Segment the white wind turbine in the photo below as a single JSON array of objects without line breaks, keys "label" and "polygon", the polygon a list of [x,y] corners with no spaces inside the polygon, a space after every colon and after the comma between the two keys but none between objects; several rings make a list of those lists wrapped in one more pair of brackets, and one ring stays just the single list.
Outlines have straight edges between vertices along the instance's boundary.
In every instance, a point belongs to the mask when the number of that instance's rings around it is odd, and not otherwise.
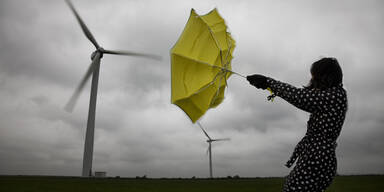
[{"label": "white wind turbine", "polygon": [[208,148],[207,152],[209,153],[209,166],[210,178],[213,178],[212,163],[212,142],[219,141],[227,141],[231,139],[229,138],[213,139],[209,136],[200,123],[201,122],[197,122],[197,123],[204,133],[208,139],[207,141],[209,145]]},{"label": "white wind turbine", "polygon": [[92,175],[93,145],[94,145],[94,131],[95,121],[96,103],[97,93],[99,74],[100,65],[100,61],[104,54],[110,54],[130,56],[136,56],[149,58],[157,60],[162,59],[158,56],[150,54],[137,53],[128,51],[122,51],[120,50],[116,51],[104,49],[99,45],[90,31],[80,17],[70,0],[66,0],[66,2],[74,14],[82,29],[85,35],[91,42],[95,47],[96,49],[91,56],[92,61],[85,75],[80,82],[74,93],[65,107],[66,110],[70,112],[72,111],[80,94],[84,87],[85,83],[89,80],[92,74],[92,81],[90,99],[88,117],[84,148],[84,150],[82,176],[87,177],[93,176]]}]

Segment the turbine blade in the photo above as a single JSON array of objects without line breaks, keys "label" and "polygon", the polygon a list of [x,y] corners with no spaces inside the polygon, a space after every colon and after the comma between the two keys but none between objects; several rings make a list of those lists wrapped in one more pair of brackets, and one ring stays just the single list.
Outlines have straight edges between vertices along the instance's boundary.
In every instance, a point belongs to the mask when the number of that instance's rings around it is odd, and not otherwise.
[{"label": "turbine blade", "polygon": [[79,85],[76,89],[75,91],[68,102],[65,107],[65,110],[68,112],[72,112],[75,105],[77,101],[79,96],[83,89],[85,85],[85,84],[89,79],[94,70],[95,65],[100,62],[100,59],[101,55],[98,51],[97,53],[91,64],[88,69],[86,73],[82,79]]},{"label": "turbine blade", "polygon": [[231,139],[229,138],[223,138],[219,139],[214,139],[211,141],[229,141]]},{"label": "turbine blade", "polygon": [[209,148],[208,146],[206,153],[207,156],[209,153]]},{"label": "turbine blade", "polygon": [[138,53],[129,51],[117,50],[104,50],[103,53],[108,54],[122,55],[129,56],[136,56],[143,57],[156,60],[160,60],[162,59],[161,56],[150,54],[142,53]]},{"label": "turbine blade", "polygon": [[199,121],[197,121],[197,123],[204,133],[208,138],[210,140],[212,140],[205,130],[203,128]]},{"label": "turbine blade", "polygon": [[96,49],[100,47],[92,34],[83,21],[74,7],[71,1],[70,0],[66,0],[66,2],[74,14],[82,29],[85,35],[92,43],[96,48]]}]

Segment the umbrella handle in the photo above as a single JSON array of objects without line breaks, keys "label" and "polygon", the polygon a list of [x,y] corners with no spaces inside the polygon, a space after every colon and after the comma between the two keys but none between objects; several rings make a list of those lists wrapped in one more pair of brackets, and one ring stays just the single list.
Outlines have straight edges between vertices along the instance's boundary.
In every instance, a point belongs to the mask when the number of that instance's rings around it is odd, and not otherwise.
[{"label": "umbrella handle", "polygon": [[[270,94],[267,98],[267,100],[273,102],[275,97],[277,96],[275,95],[270,87],[267,87],[267,90],[270,92],[271,96]],[[243,75],[239,73],[226,69],[224,69],[230,72],[246,79],[246,76]]]}]

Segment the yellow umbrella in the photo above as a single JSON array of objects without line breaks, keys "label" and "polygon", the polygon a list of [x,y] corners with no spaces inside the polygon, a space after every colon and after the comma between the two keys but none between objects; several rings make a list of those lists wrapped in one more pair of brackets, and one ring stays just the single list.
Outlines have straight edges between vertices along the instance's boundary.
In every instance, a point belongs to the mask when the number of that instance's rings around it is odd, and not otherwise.
[{"label": "yellow umbrella", "polygon": [[181,108],[190,118],[194,124],[209,108],[217,107],[224,100],[224,91],[227,84],[227,80],[231,74],[236,72],[231,71],[231,64],[232,56],[235,46],[235,42],[228,31],[224,20],[215,9],[205,15],[200,16],[192,9],[189,19],[178,41],[171,50],[171,82],[172,86],[171,97],[171,102]]}]

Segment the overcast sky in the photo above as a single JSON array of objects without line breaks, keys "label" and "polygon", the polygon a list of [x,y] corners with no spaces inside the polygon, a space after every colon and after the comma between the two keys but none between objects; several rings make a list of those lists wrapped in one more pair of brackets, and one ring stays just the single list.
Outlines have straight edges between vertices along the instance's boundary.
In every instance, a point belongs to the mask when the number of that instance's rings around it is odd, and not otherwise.
[{"label": "overcast sky", "polygon": [[[384,101],[383,81],[384,25],[384,2],[379,0],[269,1],[238,1],[212,0],[190,1],[122,0],[108,1],[74,0],[73,3],[99,43],[106,49],[122,49],[161,55],[164,59],[160,62],[140,58],[106,55],[102,58],[97,105],[93,171],[106,171],[108,175],[130,177],[146,175],[150,177],[209,177],[206,138],[198,127],[192,123],[182,110],[170,103],[170,63],[169,50],[175,44],[187,21],[192,7],[201,15],[216,7],[225,20],[237,44],[232,62],[233,70],[246,75],[260,73],[299,86],[306,85],[310,78],[309,69],[312,63],[324,56],[336,57],[342,66],[344,74],[344,85],[348,92],[349,110],[341,135],[338,140],[338,173],[343,174],[384,174]],[[90,82],[82,94],[73,113],[67,113],[63,108],[90,64],[90,55],[94,50],[92,44],[86,39],[74,17],[64,1],[38,0],[0,0],[0,174],[67,175],[81,175],[81,170],[89,100]],[[283,165],[289,157],[295,145],[305,133],[308,114],[295,108],[277,97],[272,104],[266,100],[267,92],[255,89],[242,78],[234,75],[229,79],[224,102],[216,108],[208,111],[201,122],[213,138],[230,137],[230,141],[213,143],[213,168],[215,176],[239,175],[244,176],[285,176],[290,170]]]}]

